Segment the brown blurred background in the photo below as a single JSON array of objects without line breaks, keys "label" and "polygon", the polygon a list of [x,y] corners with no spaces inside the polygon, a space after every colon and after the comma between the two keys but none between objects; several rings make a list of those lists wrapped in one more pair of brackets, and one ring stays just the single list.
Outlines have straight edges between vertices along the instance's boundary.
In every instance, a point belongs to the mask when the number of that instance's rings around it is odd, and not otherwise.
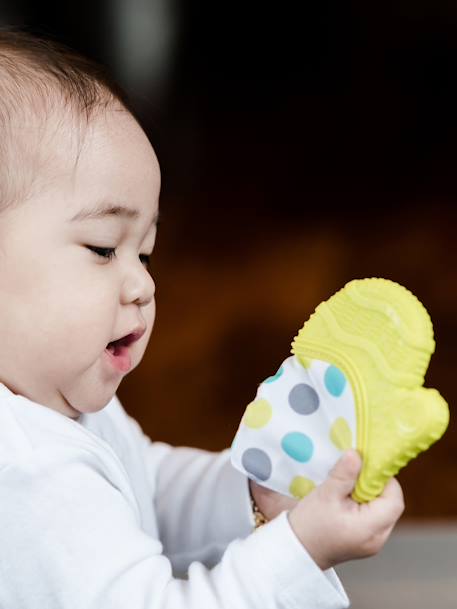
[{"label": "brown blurred background", "polygon": [[439,389],[451,406],[451,424],[444,438],[400,473],[407,503],[406,518],[454,518],[457,514],[457,449],[453,407],[456,397],[454,358],[457,335],[456,247],[457,73],[457,10],[452,3],[398,0],[395,4],[325,1],[299,7],[296,3],[148,1],[70,2],[58,9],[49,2],[34,3],[22,1],[0,3],[0,20],[62,41],[104,63],[128,91],[157,152],[163,171],[162,215],[152,269],[157,285],[157,321],[142,365],[124,380],[117,394],[151,439],[217,451],[230,445],[245,407],[255,396],[256,387],[289,353],[291,340],[318,303],[355,278],[380,276],[402,283],[420,298],[432,316],[437,344],[425,384]]}]

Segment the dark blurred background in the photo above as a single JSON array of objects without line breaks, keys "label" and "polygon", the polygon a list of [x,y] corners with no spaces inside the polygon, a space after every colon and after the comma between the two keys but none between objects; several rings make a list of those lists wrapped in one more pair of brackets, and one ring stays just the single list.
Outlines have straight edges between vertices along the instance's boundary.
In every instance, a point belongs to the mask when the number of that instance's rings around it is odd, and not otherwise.
[{"label": "dark blurred background", "polygon": [[16,0],[0,2],[0,22],[57,39],[105,64],[127,90],[158,155],[163,172],[162,215],[153,267],[157,286],[158,320],[142,364],[121,383],[118,397],[152,439],[216,450],[230,445],[246,405],[253,399],[257,386],[289,353],[291,340],[318,303],[352,279],[375,276],[393,279],[411,289],[428,308],[434,323],[437,346],[425,383],[439,389],[451,406],[451,424],[443,439],[403,470],[399,477],[406,495],[406,518],[445,518],[457,515],[457,456],[453,407],[456,396],[454,358],[457,335],[456,243],[457,79],[457,8],[454,2],[438,1],[279,3],[158,0],[123,0],[59,3]]}]

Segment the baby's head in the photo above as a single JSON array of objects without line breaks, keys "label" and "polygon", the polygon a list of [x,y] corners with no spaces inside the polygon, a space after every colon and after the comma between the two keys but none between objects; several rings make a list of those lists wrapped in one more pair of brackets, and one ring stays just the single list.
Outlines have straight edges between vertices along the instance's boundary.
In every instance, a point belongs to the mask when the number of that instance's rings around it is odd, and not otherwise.
[{"label": "baby's head", "polygon": [[[124,375],[140,363],[149,339],[155,316],[154,283],[147,266],[155,241],[161,171],[151,144],[131,112],[122,91],[106,77],[98,66],[53,42],[40,40],[27,34],[0,30],[0,381],[12,391],[75,419],[83,412],[95,412],[104,407],[115,393]],[[127,348],[125,357],[113,357],[107,347],[109,342],[144,328],[142,336]],[[129,356],[132,362],[128,369],[120,369]]]}]

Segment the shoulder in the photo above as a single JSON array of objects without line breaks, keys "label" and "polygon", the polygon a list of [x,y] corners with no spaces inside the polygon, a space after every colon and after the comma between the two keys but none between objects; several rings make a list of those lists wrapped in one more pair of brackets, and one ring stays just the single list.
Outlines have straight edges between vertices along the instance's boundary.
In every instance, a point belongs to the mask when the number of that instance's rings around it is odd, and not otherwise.
[{"label": "shoulder", "polygon": [[107,506],[114,501],[119,501],[139,519],[138,503],[132,489],[129,477],[122,463],[115,453],[107,446],[82,440],[77,442],[73,440],[65,442],[51,442],[47,445],[41,444],[14,457],[0,466],[0,514],[15,513],[19,510],[26,513],[44,510],[51,515],[56,512],[56,507],[71,504],[75,506],[84,504],[101,507]]},{"label": "shoulder", "polygon": [[122,460],[123,442],[123,420],[127,416],[118,399],[112,399],[102,412],[96,413],[97,417],[85,426],[48,408],[14,395],[8,399],[0,395],[0,494],[5,501],[5,493],[35,494],[39,488],[51,491],[53,486],[63,489],[68,483],[75,488],[80,487],[81,492],[90,489],[92,484],[101,488],[107,483],[118,490],[135,505],[129,478]]}]

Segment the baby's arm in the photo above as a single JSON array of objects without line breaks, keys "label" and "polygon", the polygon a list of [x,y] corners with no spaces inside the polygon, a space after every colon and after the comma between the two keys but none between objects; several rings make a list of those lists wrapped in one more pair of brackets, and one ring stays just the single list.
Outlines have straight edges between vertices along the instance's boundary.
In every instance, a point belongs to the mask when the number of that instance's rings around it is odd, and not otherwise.
[{"label": "baby's arm", "polygon": [[89,441],[84,447],[77,444],[36,450],[0,470],[0,544],[7,549],[0,560],[0,607],[67,609],[82,607],[104,609],[228,609],[342,609],[348,606],[347,598],[333,573],[324,574],[308,555],[291,529],[285,512],[245,539],[239,539],[229,544],[220,563],[209,571],[200,561],[190,564],[187,580],[173,578],[170,560],[163,555],[160,541],[145,533],[130,484],[118,462],[109,451],[93,450]]},{"label": "baby's arm", "polygon": [[[163,443],[151,442],[134,419],[126,415],[136,438],[143,446],[143,453],[149,466],[151,481],[155,486],[155,499],[164,551],[179,574],[194,560],[198,560],[209,567],[219,561],[227,545],[233,538],[246,536],[252,531],[252,516],[249,503],[246,478],[230,466],[228,450],[216,453],[183,447],[175,448]],[[290,510],[288,517],[292,530],[320,567],[325,570],[345,560],[368,556],[380,550],[404,508],[402,492],[397,480],[392,480],[381,497],[367,504],[359,505],[350,498],[361,466],[360,456],[354,451],[349,451],[330,473],[328,480],[300,502],[250,482],[253,494],[262,512],[271,520],[285,510]]]},{"label": "baby's arm", "polygon": [[174,447],[163,442],[153,442],[142,430],[138,422],[127,414],[116,397],[119,421],[123,428],[128,430],[128,440],[132,447],[132,453],[139,448],[142,456],[142,465],[145,469],[151,499],[154,503],[160,537],[165,555],[170,559],[175,573],[179,574],[185,572],[192,561],[197,560],[210,568],[219,562],[228,544],[236,538],[244,538],[252,532],[254,522],[250,503],[248,481],[245,475],[234,468],[230,461],[230,451],[214,452],[188,447]]},{"label": "baby's arm", "polygon": [[253,531],[253,517],[249,499],[248,480],[244,475],[234,469],[230,461],[230,451],[213,452],[187,447],[175,447],[167,446],[167,450],[158,467],[154,500],[158,524],[160,538],[164,546],[164,552],[171,561],[177,573],[183,573],[192,561],[197,560],[209,567],[213,566],[219,562],[228,544],[235,539],[247,537]]}]

